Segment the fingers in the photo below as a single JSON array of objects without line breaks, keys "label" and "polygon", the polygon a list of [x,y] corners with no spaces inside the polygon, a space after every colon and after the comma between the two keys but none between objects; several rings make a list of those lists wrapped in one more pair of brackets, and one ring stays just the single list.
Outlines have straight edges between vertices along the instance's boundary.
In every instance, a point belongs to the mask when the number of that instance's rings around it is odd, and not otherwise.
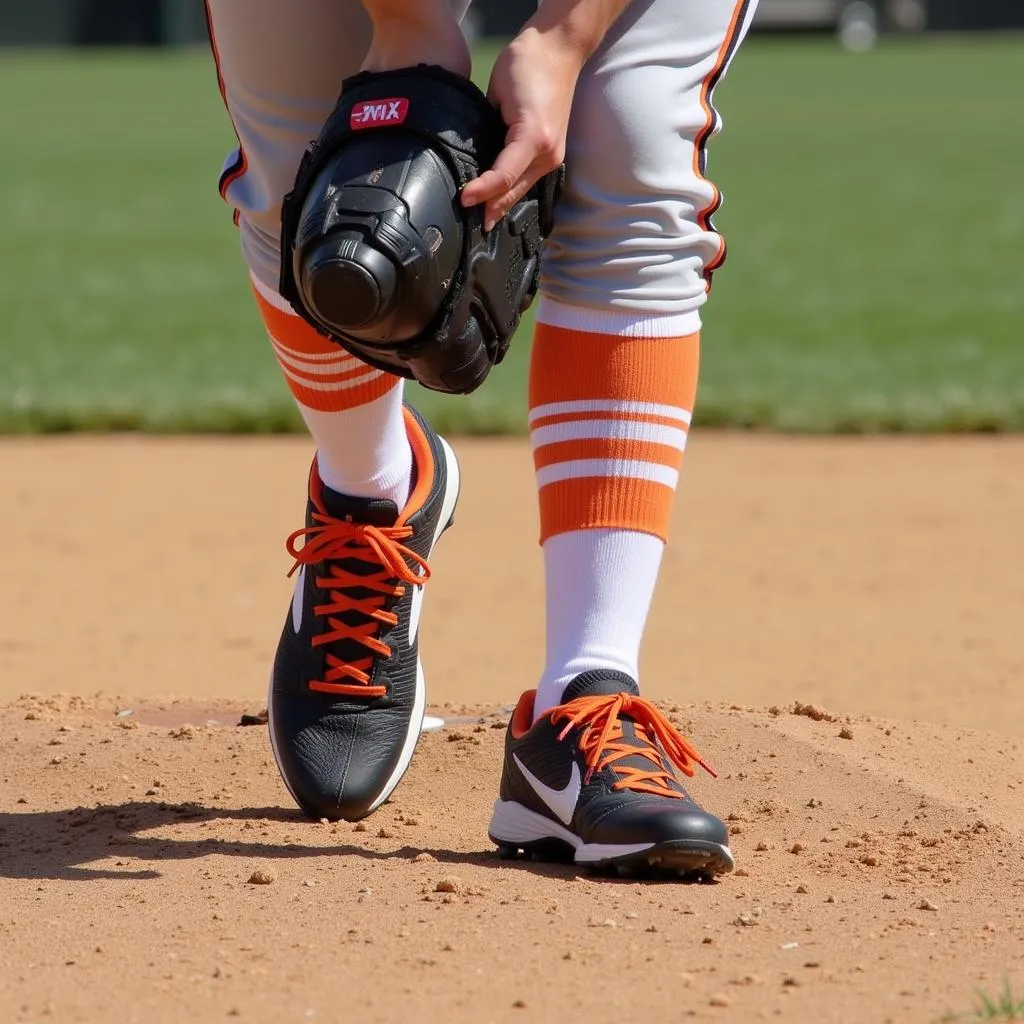
[{"label": "fingers", "polygon": [[463,206],[470,207],[485,202],[484,227],[488,232],[500,217],[511,207],[513,201],[503,205],[503,201],[519,188],[524,195],[532,182],[523,185],[535,159],[535,149],[528,139],[522,137],[522,133],[512,129],[508,133],[505,147],[498,156],[491,168],[465,186],[462,193]]},{"label": "fingers", "polygon": [[484,227],[486,232],[517,203],[542,176],[559,165],[563,156],[558,147],[539,131],[528,132],[515,126],[509,132],[505,147],[495,161],[494,166],[466,185],[462,192],[462,203],[466,208],[485,202]]}]

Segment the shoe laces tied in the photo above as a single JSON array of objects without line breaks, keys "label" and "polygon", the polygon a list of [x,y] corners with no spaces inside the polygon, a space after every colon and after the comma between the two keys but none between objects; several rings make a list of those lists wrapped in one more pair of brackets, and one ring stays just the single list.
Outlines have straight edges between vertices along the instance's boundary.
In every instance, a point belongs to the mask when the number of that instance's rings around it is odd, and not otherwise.
[{"label": "shoe laces tied", "polygon": [[[552,710],[551,723],[567,722],[557,738],[563,741],[574,727],[580,729],[580,746],[586,756],[587,771],[583,782],[589,782],[595,771],[609,768],[620,778],[612,785],[613,790],[629,790],[682,799],[685,794],[672,786],[674,779],[665,758],[687,777],[694,777],[696,764],[713,777],[718,776],[656,706],[642,698],[625,692],[611,695],[584,696]],[[636,736],[642,746],[627,742],[620,719],[626,715],[634,724]],[[651,769],[621,763],[624,759],[639,756],[652,763]]]},{"label": "shoe laces tied", "polygon": [[[314,614],[326,618],[326,630],[312,638],[313,647],[352,639],[370,652],[366,657],[347,661],[327,652],[325,679],[309,681],[309,688],[313,691],[364,698],[378,698],[386,695],[388,688],[369,684],[375,656],[390,657],[393,649],[377,637],[382,625],[392,627],[398,623],[398,615],[384,608],[390,598],[401,598],[407,590],[403,584],[422,586],[431,575],[426,559],[400,542],[413,535],[411,526],[374,526],[315,512],[312,517],[316,525],[297,530],[287,538],[286,548],[295,561],[289,572],[290,578],[300,566],[328,562],[329,575],[316,577],[315,585],[329,595],[329,603],[314,606]],[[343,558],[381,566],[379,571],[364,575],[347,570],[334,562]],[[355,611],[367,620],[363,623],[350,625],[334,616]],[[343,591],[356,588],[373,593],[354,598]],[[419,571],[409,568],[410,560]]]}]

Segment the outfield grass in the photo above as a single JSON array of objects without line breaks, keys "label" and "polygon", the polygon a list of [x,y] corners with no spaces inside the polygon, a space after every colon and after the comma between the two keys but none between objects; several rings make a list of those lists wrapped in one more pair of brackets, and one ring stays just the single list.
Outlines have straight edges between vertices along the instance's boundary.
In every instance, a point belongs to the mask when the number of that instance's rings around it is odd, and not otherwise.
[{"label": "outfield grass", "polygon": [[[698,421],[709,424],[807,431],[1024,429],[1024,125],[1019,90],[1024,38],[894,40],[869,55],[845,55],[829,41],[752,40],[716,96],[727,128],[711,147],[710,172],[728,196],[717,221],[729,238],[730,255],[708,308]],[[0,194],[4,195],[0,285],[0,431],[107,429],[271,431],[299,425],[250,300],[229,212],[215,192],[222,157],[234,140],[205,53],[171,54],[5,55],[0,63]],[[508,360],[481,391],[467,400],[425,395],[422,403],[445,429],[488,431],[522,428],[528,324]]]}]

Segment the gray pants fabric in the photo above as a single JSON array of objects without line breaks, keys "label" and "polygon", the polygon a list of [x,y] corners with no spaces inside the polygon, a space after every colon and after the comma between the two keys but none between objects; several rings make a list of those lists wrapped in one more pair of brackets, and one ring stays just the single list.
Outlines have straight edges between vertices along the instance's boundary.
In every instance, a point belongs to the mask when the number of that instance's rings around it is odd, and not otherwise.
[{"label": "gray pants fabric", "polygon": [[[705,176],[706,143],[722,126],[710,97],[750,24],[757,0],[634,0],[584,70],[576,91],[567,144],[567,184],[544,255],[539,318],[568,326],[615,332],[641,329],[650,336],[681,335],[700,328],[699,309],[706,299],[708,273],[721,261],[725,246],[709,220],[721,198]],[[237,211],[244,257],[254,277],[266,290],[276,289],[279,270],[279,214],[282,197],[291,188],[301,155],[334,107],[343,78],[357,71],[370,40],[369,22],[358,0],[207,0],[222,92],[240,144],[223,167],[222,194]],[[453,7],[460,16],[469,4],[453,0]]]}]

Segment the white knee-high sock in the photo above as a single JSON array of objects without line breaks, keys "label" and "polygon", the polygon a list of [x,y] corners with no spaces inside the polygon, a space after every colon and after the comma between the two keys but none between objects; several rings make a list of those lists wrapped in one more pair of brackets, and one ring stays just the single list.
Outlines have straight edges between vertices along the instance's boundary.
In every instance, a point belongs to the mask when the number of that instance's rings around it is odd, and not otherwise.
[{"label": "white knee-high sock", "polygon": [[284,299],[254,278],[253,285],[258,305],[283,374],[318,449],[318,467],[322,481],[333,490],[353,497],[390,499],[401,509],[409,496],[412,470],[412,455],[405,428],[402,379],[371,368],[326,339],[295,314]]},{"label": "white knee-high sock", "polygon": [[698,333],[680,334],[693,319],[639,317],[627,311],[592,312],[541,300],[532,352],[530,376],[530,428],[538,491],[547,591],[547,658],[535,705],[535,716],[560,703],[566,683],[581,672],[596,669],[618,670],[636,678],[640,644],[659,569],[696,393],[700,349]]},{"label": "white knee-high sock", "polygon": [[398,384],[382,396],[370,402],[343,411],[323,412],[299,405],[300,411],[317,445],[318,470],[323,483],[333,490],[352,497],[392,500],[401,511],[411,490],[412,456],[403,416],[402,383]]},{"label": "white knee-high sock", "polygon": [[622,529],[588,529],[559,534],[549,538],[543,545],[546,587],[546,660],[535,703],[535,717],[560,703],[565,687],[577,674],[594,669],[613,669],[637,678],[640,646],[665,544],[652,534]]}]

